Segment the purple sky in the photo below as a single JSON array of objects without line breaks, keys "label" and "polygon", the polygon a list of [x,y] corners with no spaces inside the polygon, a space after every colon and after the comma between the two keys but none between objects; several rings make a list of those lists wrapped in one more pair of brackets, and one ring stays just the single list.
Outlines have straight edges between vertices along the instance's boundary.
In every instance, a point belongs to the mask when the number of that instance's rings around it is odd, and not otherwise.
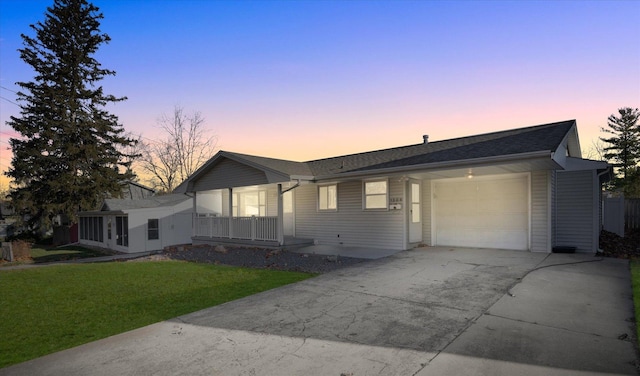
[{"label": "purple sky", "polygon": [[[171,113],[175,104],[203,114],[208,129],[219,137],[219,149],[296,160],[305,160],[418,143],[424,133],[437,140],[577,118],[583,152],[590,148],[609,115],[621,107],[640,107],[640,2],[634,1],[516,1],[308,1],[148,1],[103,0],[94,2],[105,15],[100,29],[112,38],[111,44],[103,45],[96,58],[106,67],[118,73],[104,82],[105,92],[130,98],[110,108],[128,130],[153,140],[160,134],[155,126],[159,115]],[[33,34],[28,25],[43,20],[43,14],[52,1],[4,0],[0,1],[0,154],[0,170],[10,165],[10,155],[6,150],[12,130],[4,123],[19,111],[15,103],[16,82],[32,79],[32,69],[19,59],[17,49],[22,46],[21,33]]]}]

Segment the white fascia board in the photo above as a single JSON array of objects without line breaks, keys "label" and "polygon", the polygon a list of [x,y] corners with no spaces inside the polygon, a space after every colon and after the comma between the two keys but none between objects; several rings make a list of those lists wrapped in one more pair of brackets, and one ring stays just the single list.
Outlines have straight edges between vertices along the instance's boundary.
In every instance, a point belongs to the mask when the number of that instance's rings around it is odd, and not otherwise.
[{"label": "white fascia board", "polygon": [[552,151],[537,151],[535,152],[524,153],[502,156],[478,158],[461,160],[430,163],[416,165],[385,168],[372,170],[348,172],[317,177],[315,181],[341,179],[347,177],[351,178],[356,177],[362,177],[385,174],[394,174],[406,172],[413,172],[423,170],[439,170],[451,168],[459,168],[468,166],[483,165],[489,165],[495,163],[503,163],[519,161],[523,161],[528,159],[543,158],[547,158],[551,161]]},{"label": "white fascia board", "polygon": [[293,181],[300,181],[300,183],[302,183],[306,181],[311,181],[315,180],[315,178],[314,176],[296,175],[291,175],[290,178]]}]

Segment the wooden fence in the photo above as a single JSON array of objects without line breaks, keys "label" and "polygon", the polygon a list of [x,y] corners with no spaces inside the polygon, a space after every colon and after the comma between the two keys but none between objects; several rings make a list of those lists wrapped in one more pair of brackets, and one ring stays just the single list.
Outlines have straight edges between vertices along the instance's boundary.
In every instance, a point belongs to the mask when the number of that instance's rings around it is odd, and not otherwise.
[{"label": "wooden fence", "polygon": [[635,198],[633,199],[625,199],[625,225],[627,229],[640,229],[640,199]]}]

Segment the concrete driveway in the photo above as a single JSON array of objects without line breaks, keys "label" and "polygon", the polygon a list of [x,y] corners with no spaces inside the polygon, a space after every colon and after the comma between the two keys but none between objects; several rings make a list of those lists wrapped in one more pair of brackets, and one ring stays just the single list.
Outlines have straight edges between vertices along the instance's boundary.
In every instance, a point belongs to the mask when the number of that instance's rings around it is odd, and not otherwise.
[{"label": "concrete driveway", "polygon": [[129,332],[0,370],[0,375],[343,375],[539,375],[636,374],[635,338],[628,261],[596,258],[590,255],[542,254],[514,251],[474,249],[423,248],[373,261]]}]

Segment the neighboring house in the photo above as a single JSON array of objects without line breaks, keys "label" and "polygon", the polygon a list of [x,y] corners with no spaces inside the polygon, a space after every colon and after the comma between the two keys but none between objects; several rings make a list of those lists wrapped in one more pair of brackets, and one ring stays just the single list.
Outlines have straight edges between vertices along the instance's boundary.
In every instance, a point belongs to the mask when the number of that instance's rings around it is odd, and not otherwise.
[{"label": "neighboring house", "polygon": [[127,199],[131,200],[142,199],[154,196],[156,192],[153,188],[148,187],[136,182],[128,181],[123,184],[123,187],[121,197],[123,199]]},{"label": "neighboring house", "polygon": [[[66,215],[57,215],[53,220],[53,245],[60,245],[79,242],[79,228],[77,223],[72,223]],[[154,195],[155,191],[151,188],[145,186],[136,182],[130,181],[124,181],[122,184],[122,190],[120,193],[119,197],[126,200],[132,200],[148,198]]]},{"label": "neighboring house", "polygon": [[193,205],[191,197],[184,194],[172,194],[136,199],[106,199],[100,211],[86,212],[79,213],[79,243],[93,246],[97,246],[123,252],[137,252],[159,250],[172,245],[191,243]]},{"label": "neighboring house", "polygon": [[296,242],[404,250],[419,245],[495,248],[549,252],[556,246],[571,246],[582,252],[597,252],[600,227],[601,184],[609,178],[610,168],[607,163],[582,159],[575,119],[561,122],[434,142],[429,142],[426,135],[420,144],[304,162],[298,162],[220,151],[178,188],[192,196],[195,213],[193,243],[235,242],[276,246],[292,244]]}]

